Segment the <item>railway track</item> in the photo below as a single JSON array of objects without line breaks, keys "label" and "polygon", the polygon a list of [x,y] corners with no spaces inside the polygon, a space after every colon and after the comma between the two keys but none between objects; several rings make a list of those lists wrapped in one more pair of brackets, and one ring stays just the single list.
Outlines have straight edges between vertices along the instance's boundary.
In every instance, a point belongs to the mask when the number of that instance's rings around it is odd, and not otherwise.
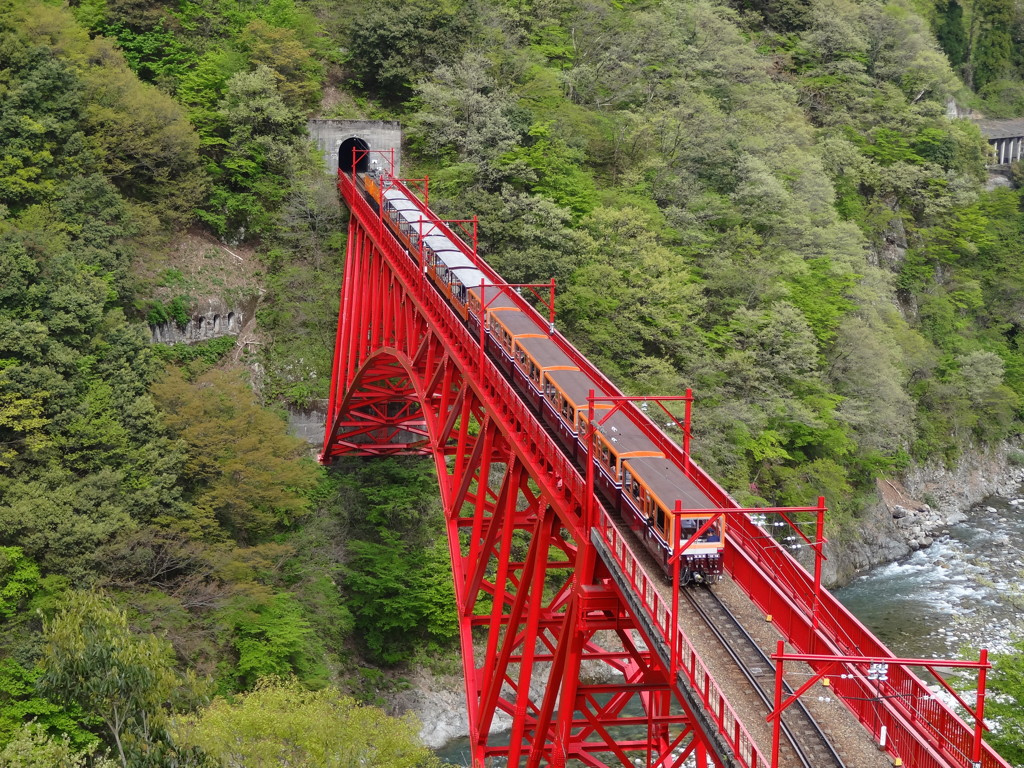
[{"label": "railway track", "polygon": [[[707,625],[764,703],[768,712],[774,707],[775,669],[771,661],[717,596],[706,587],[680,589],[680,593]],[[845,768],[843,761],[801,701],[797,700],[786,709],[783,715],[781,730],[785,741],[780,744],[780,763],[795,768]],[[791,688],[784,683],[784,696],[792,693]],[[790,759],[786,759],[786,751],[790,751]]]}]

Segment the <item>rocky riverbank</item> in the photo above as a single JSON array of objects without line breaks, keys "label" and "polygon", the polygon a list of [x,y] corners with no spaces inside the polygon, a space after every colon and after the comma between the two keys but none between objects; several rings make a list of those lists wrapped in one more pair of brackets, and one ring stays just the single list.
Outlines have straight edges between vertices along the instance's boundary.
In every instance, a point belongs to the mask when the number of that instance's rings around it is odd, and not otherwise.
[{"label": "rocky riverbank", "polygon": [[852,536],[835,536],[826,548],[827,560],[823,569],[823,582],[832,589],[847,584],[859,571],[902,558],[914,551],[930,546],[937,535],[947,532],[948,527],[965,519],[967,509],[989,495],[1008,495],[1024,483],[1024,467],[1019,465],[1019,448],[1009,444],[1003,444],[987,451],[967,454],[952,469],[938,462],[916,466],[907,471],[902,479],[880,479],[876,482],[877,500],[859,517],[860,529]]},{"label": "rocky riverbank", "polygon": [[[463,678],[459,675],[435,674],[421,667],[412,677],[409,688],[391,697],[390,706],[394,714],[414,713],[422,723],[420,737],[429,748],[438,749],[457,739],[468,737],[469,730]],[[584,662],[583,679],[593,682],[613,682],[606,664],[594,662]],[[535,699],[543,697],[551,664],[537,664],[531,682],[531,697]],[[499,711],[491,724],[490,732],[494,734],[508,731],[511,726],[511,717]],[[599,632],[596,637],[602,647],[621,651],[622,647],[611,632]],[[481,647],[476,652],[481,656],[486,650]]]}]

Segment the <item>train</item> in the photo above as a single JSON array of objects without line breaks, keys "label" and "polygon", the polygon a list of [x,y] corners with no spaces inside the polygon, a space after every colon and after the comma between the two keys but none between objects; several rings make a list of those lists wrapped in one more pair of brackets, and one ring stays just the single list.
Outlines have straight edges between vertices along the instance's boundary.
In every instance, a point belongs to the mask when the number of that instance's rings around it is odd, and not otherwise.
[{"label": "train", "polygon": [[[375,164],[354,175],[361,191],[418,266],[471,331],[480,336],[480,322],[484,323],[486,349],[527,401],[549,427],[579,467],[585,468],[590,454],[595,458],[595,487],[657,560],[666,576],[671,579],[670,557],[677,534],[684,543],[706,526],[700,537],[691,543],[680,559],[680,579],[685,584],[711,584],[718,580],[723,571],[722,554],[727,529],[724,514],[709,525],[711,501],[673,460],[665,456],[636,418],[604,401],[588,402],[591,390],[599,397],[607,396],[604,386],[576,364],[552,337],[552,328],[535,313],[523,310],[504,287],[495,285],[479,267],[474,252],[425,217],[425,209],[391,179],[390,175]],[[589,413],[594,413],[593,453],[588,452]],[[683,513],[672,514],[679,501]]]}]

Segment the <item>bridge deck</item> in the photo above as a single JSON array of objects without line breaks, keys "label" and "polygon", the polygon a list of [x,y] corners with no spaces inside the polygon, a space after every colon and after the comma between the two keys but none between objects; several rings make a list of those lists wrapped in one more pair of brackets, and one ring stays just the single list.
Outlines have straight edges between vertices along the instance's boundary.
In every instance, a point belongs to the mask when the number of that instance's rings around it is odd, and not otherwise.
[{"label": "bridge deck", "polygon": [[[747,730],[762,755],[770,757],[772,750],[772,729],[766,720],[769,710],[758,697],[740,670],[724,651],[719,641],[692,607],[682,600],[680,606],[680,629],[686,635]],[[848,768],[891,768],[892,762],[848,709],[825,688],[817,688],[801,699],[821,726]],[[713,590],[767,655],[775,652],[777,641],[786,639],[765,617],[728,575],[724,575]],[[651,581],[666,604],[672,601],[672,586],[656,576],[660,570],[650,553],[637,543],[633,548],[641,565],[652,577]],[[787,669],[787,681],[800,683],[800,675],[810,675],[810,669],[804,665],[794,665]],[[795,759],[784,745],[780,753],[781,765],[796,765]],[[615,519],[616,528],[627,538],[633,538],[626,525]]]},{"label": "bridge deck", "polygon": [[[821,726],[848,768],[891,768],[891,761],[846,707],[826,689],[820,687],[800,698]],[[694,644],[705,656],[712,671],[741,716],[752,735],[765,754],[771,753],[771,732],[765,719],[769,711],[750,692],[746,683],[724,655],[718,652],[717,642],[693,611],[687,607],[684,626]],[[713,589],[767,655],[775,652],[777,641],[785,639],[727,575]],[[792,671],[787,666],[787,679],[791,684],[802,682],[799,676],[811,673],[808,667],[793,665]],[[820,702],[819,697],[829,698]]]}]

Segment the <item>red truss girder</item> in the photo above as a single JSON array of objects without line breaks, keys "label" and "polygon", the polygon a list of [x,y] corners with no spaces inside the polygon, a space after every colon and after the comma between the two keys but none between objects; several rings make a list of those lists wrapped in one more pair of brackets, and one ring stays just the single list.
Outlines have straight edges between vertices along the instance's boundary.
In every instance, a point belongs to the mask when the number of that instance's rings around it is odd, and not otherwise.
[{"label": "red truss girder", "polygon": [[[433,455],[437,469],[455,581],[474,765],[500,755],[512,766],[563,766],[571,758],[586,766],[629,765],[638,757],[644,766],[673,768],[694,754],[700,767],[723,764],[705,745],[687,700],[653,648],[656,639],[647,636],[581,527],[584,482],[488,360],[481,361],[469,335],[404,255],[381,234],[366,230],[355,215],[351,219],[323,461],[347,453],[366,455],[421,453]],[[511,729],[510,745],[498,744],[488,736],[493,725]]]}]

